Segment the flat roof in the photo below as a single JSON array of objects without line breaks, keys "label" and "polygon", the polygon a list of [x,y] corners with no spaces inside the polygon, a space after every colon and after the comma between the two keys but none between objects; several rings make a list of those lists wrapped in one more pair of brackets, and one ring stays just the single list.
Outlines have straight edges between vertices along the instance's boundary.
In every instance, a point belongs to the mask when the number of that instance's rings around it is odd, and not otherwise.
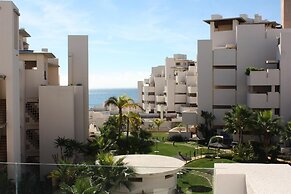
[{"label": "flat roof", "polygon": [[138,154],[134,155],[125,155],[115,156],[116,160],[117,159],[124,157],[124,161],[128,167],[129,166],[134,167],[134,170],[135,168],[137,174],[142,175],[150,175],[154,174],[167,173],[167,172],[172,173],[181,169],[185,164],[185,162],[176,158],[166,156],[158,155]]},{"label": "flat roof", "polygon": [[209,24],[211,23],[209,22],[220,21],[225,21],[232,20],[230,21],[234,20],[238,20],[240,22],[246,22],[246,20],[244,18],[240,17],[234,17],[232,18],[219,18],[215,19],[203,20],[205,22]]},{"label": "flat roof", "polygon": [[19,30],[19,34],[23,36],[24,37],[32,37],[30,35],[24,28],[20,28]]},{"label": "flat roof", "polygon": [[19,50],[19,53],[22,54],[40,54],[44,55],[49,58],[56,58],[54,54],[50,52],[35,51],[31,50]]},{"label": "flat roof", "polygon": [[215,165],[215,174],[234,174],[232,175],[240,174],[244,174],[246,177],[245,182],[246,180],[247,193],[253,193],[274,194],[286,194],[291,192],[291,186],[290,182],[291,178],[291,167],[287,164],[240,164],[236,163],[232,164],[226,164],[219,163]]}]

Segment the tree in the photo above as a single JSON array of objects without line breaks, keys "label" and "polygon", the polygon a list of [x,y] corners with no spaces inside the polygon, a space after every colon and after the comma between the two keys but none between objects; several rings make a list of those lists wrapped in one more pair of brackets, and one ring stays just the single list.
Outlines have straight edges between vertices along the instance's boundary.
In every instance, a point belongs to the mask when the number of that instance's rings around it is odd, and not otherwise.
[{"label": "tree", "polygon": [[109,99],[105,101],[105,107],[112,105],[118,108],[118,113],[119,117],[118,121],[118,135],[120,138],[122,129],[123,123],[123,109],[126,108],[140,108],[142,109],[138,104],[134,103],[134,102],[130,97],[126,96],[119,96],[118,98],[114,97],[110,97]]},{"label": "tree", "polygon": [[126,136],[128,139],[130,129],[137,130],[138,130],[138,129],[142,123],[142,120],[139,114],[135,113],[131,111],[130,111],[126,114],[124,114],[124,118],[126,121],[127,125],[126,129],[127,131]]},{"label": "tree", "polygon": [[98,167],[92,169],[93,173],[92,180],[97,182],[101,184],[101,191],[105,191],[109,192],[121,186],[123,186],[129,190],[130,190],[132,184],[131,183],[128,179],[128,177],[133,177],[136,175],[135,170],[131,167],[126,167],[124,161],[123,163],[124,158],[114,159],[113,155],[106,153],[102,153],[104,154],[99,154],[97,159]]},{"label": "tree", "polygon": [[226,113],[224,119],[225,125],[224,130],[229,133],[231,133],[238,134],[239,138],[239,144],[242,144],[243,142],[243,134],[247,129],[252,128],[254,124],[255,114],[247,107],[243,105],[235,105],[231,110],[231,111]]},{"label": "tree", "polygon": [[160,129],[160,127],[164,122],[164,120],[160,119],[154,119],[153,121],[159,132]]},{"label": "tree", "polygon": [[[253,131],[259,136],[260,142],[264,144],[265,147],[269,146],[271,143],[272,137],[279,134],[282,128],[281,121],[280,117],[274,118],[273,117],[272,111],[268,110],[270,111],[263,111],[257,112],[255,113],[256,117],[253,128]],[[265,137],[264,138],[264,141],[262,142],[261,136]]]},{"label": "tree", "polygon": [[97,187],[94,183],[91,178],[92,177],[79,177],[81,178],[77,178],[74,184],[71,186],[64,183],[60,185],[61,193],[66,194],[93,194],[100,190],[100,185],[97,184]]},{"label": "tree", "polygon": [[215,117],[213,113],[206,111],[201,111],[201,116],[204,120],[204,123],[199,125],[198,129],[203,135],[203,136],[206,140],[207,143],[213,134],[212,130],[213,122],[215,119]]}]

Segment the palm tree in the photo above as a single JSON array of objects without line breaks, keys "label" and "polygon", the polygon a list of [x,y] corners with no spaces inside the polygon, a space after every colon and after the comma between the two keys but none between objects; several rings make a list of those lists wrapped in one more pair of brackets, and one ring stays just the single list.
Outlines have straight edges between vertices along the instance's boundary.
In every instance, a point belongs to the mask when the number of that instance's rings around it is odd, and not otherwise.
[{"label": "palm tree", "polygon": [[139,114],[135,113],[131,111],[128,112],[128,113],[124,115],[125,121],[126,119],[127,127],[127,133],[126,137],[128,138],[130,129],[132,126],[132,129],[137,130],[138,130],[139,126],[142,124],[142,120]]},{"label": "palm tree", "polygon": [[213,133],[212,132],[212,128],[213,122],[215,119],[215,117],[213,113],[211,112],[205,111],[201,111],[201,116],[204,120],[204,124],[201,124],[199,128],[200,128],[201,131],[202,129],[202,134],[204,134],[204,137],[206,140],[207,143],[211,137]]},{"label": "palm tree", "polygon": [[164,120],[160,119],[154,119],[153,121],[159,132],[160,127],[164,122]]},{"label": "palm tree", "polygon": [[225,125],[224,130],[229,133],[233,133],[236,134],[236,132],[239,136],[239,144],[243,143],[243,132],[247,130],[248,129],[253,127],[254,123],[255,114],[247,107],[243,105],[235,105],[231,110],[231,111],[226,113],[224,119]]},{"label": "palm tree", "polygon": [[265,147],[269,145],[270,145],[272,136],[279,134],[282,128],[281,121],[280,117],[274,118],[273,117],[272,111],[262,111],[256,113],[256,117],[254,125],[254,132],[258,135],[261,142],[262,144],[261,136],[262,134],[264,138],[264,142],[263,142]]},{"label": "palm tree", "polygon": [[126,96],[119,96],[118,98],[114,97],[111,97],[105,101],[105,107],[112,105],[118,108],[119,117],[118,128],[118,133],[119,137],[120,137],[122,129],[123,123],[123,109],[126,108],[140,108],[142,109],[138,104],[134,103],[134,102],[130,97]]},{"label": "palm tree", "polygon": [[131,167],[127,167],[125,163],[123,162],[124,158],[114,159],[113,155],[107,153],[105,154],[99,154],[97,160],[98,164],[98,168],[93,168],[92,171],[96,171],[97,172],[93,172],[93,176],[92,178],[95,182],[100,183],[102,187],[101,190],[104,191],[109,192],[121,186],[123,186],[129,190],[130,190],[132,184],[128,179],[129,177],[133,177],[136,175],[135,170]]},{"label": "palm tree", "polygon": [[61,193],[68,194],[93,194],[98,192],[96,191],[100,191],[100,185],[95,185],[92,180],[91,177],[83,177],[76,179],[75,184],[71,186],[64,183],[60,185]]}]

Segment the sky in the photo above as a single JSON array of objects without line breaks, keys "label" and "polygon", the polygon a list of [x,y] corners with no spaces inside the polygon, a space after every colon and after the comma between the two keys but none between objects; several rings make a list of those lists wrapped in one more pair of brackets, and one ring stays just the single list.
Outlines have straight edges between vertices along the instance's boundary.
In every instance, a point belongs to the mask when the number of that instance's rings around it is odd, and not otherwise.
[{"label": "sky", "polygon": [[243,13],[252,17],[257,13],[263,16],[263,18],[281,23],[280,4],[281,0],[87,0],[83,1],[77,0],[13,0],[21,12],[20,21],[20,27],[26,29],[30,34],[29,42],[31,50],[41,50],[41,48],[47,48],[59,58],[60,67],[61,85],[67,85],[67,35],[85,34],[89,36],[89,88],[137,88],[137,80],[142,80],[150,75],[151,67],[164,64],[165,58],[177,53],[187,54],[189,59],[195,60],[197,52],[197,40],[204,39],[209,39],[209,25],[202,21],[211,18],[211,14],[219,14],[225,17],[235,17]]}]

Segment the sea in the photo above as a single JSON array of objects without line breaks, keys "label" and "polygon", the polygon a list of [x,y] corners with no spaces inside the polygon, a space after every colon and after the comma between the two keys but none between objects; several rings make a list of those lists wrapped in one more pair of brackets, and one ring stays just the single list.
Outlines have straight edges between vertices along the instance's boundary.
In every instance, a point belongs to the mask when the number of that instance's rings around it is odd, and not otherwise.
[{"label": "sea", "polygon": [[123,88],[119,89],[90,89],[89,92],[89,108],[97,107],[101,107],[105,104],[104,103],[108,98],[113,96],[118,97],[122,95],[126,95],[133,99],[136,102],[138,99],[138,89],[136,88]]}]

